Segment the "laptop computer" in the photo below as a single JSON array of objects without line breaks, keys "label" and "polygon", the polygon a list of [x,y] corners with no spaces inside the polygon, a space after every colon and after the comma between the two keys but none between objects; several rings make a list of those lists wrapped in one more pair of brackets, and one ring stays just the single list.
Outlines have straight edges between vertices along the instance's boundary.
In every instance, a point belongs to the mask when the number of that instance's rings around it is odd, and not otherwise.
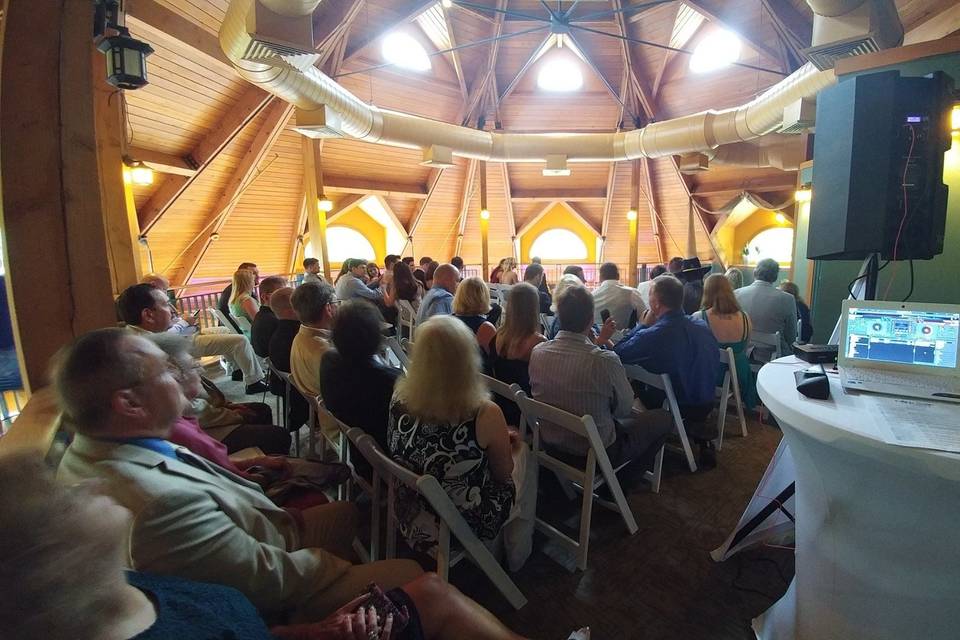
[{"label": "laptop computer", "polygon": [[960,403],[960,359],[957,354],[960,343],[960,305],[848,300],[842,306],[840,340],[838,358],[842,386],[847,389]]}]

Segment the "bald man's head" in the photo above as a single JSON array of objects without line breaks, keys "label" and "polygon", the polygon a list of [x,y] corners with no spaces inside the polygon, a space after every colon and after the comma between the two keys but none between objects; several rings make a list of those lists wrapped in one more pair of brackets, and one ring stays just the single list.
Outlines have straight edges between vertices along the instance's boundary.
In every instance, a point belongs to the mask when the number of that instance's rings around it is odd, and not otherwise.
[{"label": "bald man's head", "polygon": [[459,279],[460,273],[456,267],[448,263],[438,266],[433,275],[433,286],[442,288],[451,293],[455,293]]},{"label": "bald man's head", "polygon": [[168,279],[161,274],[152,272],[144,275],[141,280],[141,283],[150,285],[159,290],[166,292],[170,287],[170,283]]},{"label": "bald man's head", "polygon": [[270,299],[270,306],[278,318],[284,319],[297,320],[297,316],[292,306],[291,299],[295,289],[288,287],[283,287],[273,292]]}]

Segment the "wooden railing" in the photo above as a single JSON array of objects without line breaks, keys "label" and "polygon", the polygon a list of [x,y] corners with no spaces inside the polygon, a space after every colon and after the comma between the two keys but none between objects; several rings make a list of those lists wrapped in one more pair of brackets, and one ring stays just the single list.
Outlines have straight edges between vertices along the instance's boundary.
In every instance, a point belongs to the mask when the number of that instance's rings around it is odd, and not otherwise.
[{"label": "wooden railing", "polygon": [[30,451],[44,456],[50,449],[60,425],[60,413],[52,387],[47,387],[32,394],[17,416],[13,420],[8,430],[0,438],[0,455]]}]

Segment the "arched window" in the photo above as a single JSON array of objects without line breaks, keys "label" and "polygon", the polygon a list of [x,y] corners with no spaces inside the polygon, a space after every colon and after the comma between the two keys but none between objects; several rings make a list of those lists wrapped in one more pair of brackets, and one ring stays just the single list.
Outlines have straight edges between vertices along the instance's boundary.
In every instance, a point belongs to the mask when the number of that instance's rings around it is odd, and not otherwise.
[{"label": "arched window", "polygon": [[586,260],[588,256],[588,249],[579,236],[569,230],[559,228],[545,231],[535,239],[530,248],[530,256],[537,256],[546,260],[558,260],[569,261]]},{"label": "arched window", "polygon": [[791,263],[794,238],[794,230],[789,227],[778,227],[766,229],[760,232],[751,239],[744,248],[744,253],[746,264],[755,265],[762,259],[771,258],[782,264],[787,264]]},{"label": "arched window", "polygon": [[[339,226],[333,226],[327,228],[327,245],[329,253],[329,262],[334,263],[341,263],[350,258],[360,258],[370,261],[376,260],[375,250],[369,241],[359,232],[349,227]],[[318,253],[314,251],[312,245],[308,242],[305,247],[304,257],[319,257]]]}]

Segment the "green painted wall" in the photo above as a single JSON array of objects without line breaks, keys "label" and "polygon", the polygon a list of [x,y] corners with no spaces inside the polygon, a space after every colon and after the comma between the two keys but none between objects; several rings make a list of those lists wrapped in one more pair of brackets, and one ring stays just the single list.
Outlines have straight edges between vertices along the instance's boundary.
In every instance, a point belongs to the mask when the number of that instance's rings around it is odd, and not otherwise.
[{"label": "green painted wall", "polygon": [[[929,261],[915,261],[915,288],[911,300],[917,302],[960,303],[960,136],[954,133],[953,148],[945,155],[944,182],[949,188],[947,219],[943,254]],[[828,339],[838,319],[842,300],[848,297],[847,286],[857,276],[861,263],[846,261],[818,261],[813,285],[812,316],[815,331],[813,342],[824,342]],[[954,78],[956,86],[960,88],[960,53],[929,58],[887,68],[870,70],[874,72],[889,69],[896,69],[906,76],[921,76],[941,69]],[[909,266],[906,261],[899,264],[891,263],[880,275],[878,297],[882,298],[889,285],[888,299],[903,299],[909,288]]]}]

